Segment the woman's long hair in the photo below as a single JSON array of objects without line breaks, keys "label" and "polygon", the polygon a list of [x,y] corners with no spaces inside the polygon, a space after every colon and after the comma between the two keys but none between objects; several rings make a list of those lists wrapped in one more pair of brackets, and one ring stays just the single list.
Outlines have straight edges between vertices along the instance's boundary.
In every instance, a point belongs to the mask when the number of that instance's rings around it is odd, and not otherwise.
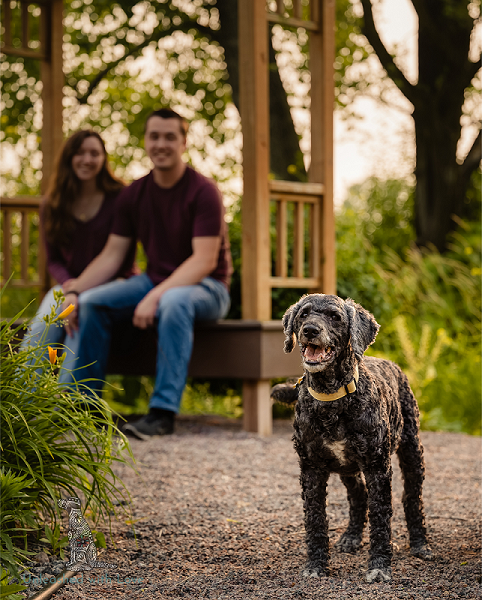
[{"label": "woman's long hair", "polygon": [[104,156],[104,163],[96,178],[96,184],[98,189],[107,194],[120,190],[125,185],[122,181],[114,176],[109,166],[104,143],[99,134],[92,130],[79,130],[67,139],[57,159],[55,169],[50,181],[44,212],[45,232],[47,241],[52,244],[63,246],[67,245],[74,226],[74,218],[72,212],[73,204],[80,194],[81,184],[72,167],[72,159],[79,151],[82,144],[87,137],[96,137],[102,145]]}]

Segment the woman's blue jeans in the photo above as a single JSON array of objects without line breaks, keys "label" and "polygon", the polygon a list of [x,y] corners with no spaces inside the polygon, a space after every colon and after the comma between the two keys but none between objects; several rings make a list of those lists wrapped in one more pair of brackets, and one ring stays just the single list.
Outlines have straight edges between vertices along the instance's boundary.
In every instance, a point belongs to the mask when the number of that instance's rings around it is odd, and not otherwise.
[{"label": "woman's blue jeans", "polygon": [[[150,406],[178,412],[187,377],[188,367],[192,352],[194,332],[194,322],[198,320],[213,320],[222,318],[227,314],[230,304],[229,294],[223,283],[209,277],[202,280],[199,284],[172,288],[166,291],[160,299],[157,311],[155,325],[158,334],[155,387],[150,400]],[[77,366],[74,372],[75,380],[84,382],[92,389],[97,389],[99,384],[88,379],[104,381],[113,327],[116,323],[132,318],[136,306],[155,286],[145,273],[127,280],[111,282],[84,292],[79,297],[79,330],[73,350],[77,357]]]},{"label": "woman's blue jeans", "polygon": [[[72,337],[66,336],[65,329],[61,323],[56,323],[52,324],[48,327],[43,317],[51,314],[52,307],[56,305],[53,292],[62,290],[62,286],[58,285],[50,289],[44,297],[37,312],[30,325],[28,330],[25,334],[20,347],[37,346],[42,341],[42,354],[46,361],[50,360],[46,348],[47,345],[60,350],[63,349],[66,354],[62,368],[58,379],[67,384],[72,378],[70,371],[75,365],[75,353],[71,350],[78,345],[78,332],[74,332]],[[32,365],[36,363],[40,357],[39,353],[35,353],[27,364]],[[57,307],[56,314],[58,316],[62,309],[62,305]],[[40,366],[36,371],[39,373],[43,370]]]}]

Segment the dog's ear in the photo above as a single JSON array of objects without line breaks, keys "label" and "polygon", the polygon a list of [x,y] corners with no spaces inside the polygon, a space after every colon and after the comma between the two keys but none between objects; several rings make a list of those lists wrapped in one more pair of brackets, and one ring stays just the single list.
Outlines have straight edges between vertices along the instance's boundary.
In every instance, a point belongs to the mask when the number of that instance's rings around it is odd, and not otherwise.
[{"label": "dog's ear", "polygon": [[374,342],[380,326],[376,321],[373,315],[361,306],[349,298],[345,302],[346,307],[349,319],[349,328],[351,345],[357,359],[360,360],[368,347]]},{"label": "dog's ear", "polygon": [[285,335],[284,350],[285,353],[290,353],[293,349],[296,342],[296,337],[294,331],[294,321],[299,310],[300,306],[300,301],[287,309],[283,317],[282,321]]}]

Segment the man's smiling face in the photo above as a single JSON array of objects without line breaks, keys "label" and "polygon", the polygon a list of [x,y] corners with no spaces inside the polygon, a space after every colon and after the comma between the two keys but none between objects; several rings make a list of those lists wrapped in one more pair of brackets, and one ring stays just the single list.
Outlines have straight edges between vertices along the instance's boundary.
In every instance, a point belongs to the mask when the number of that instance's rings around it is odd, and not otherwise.
[{"label": "man's smiling face", "polygon": [[168,171],[176,169],[182,162],[182,155],[186,148],[186,139],[182,129],[180,120],[176,118],[171,118],[165,119],[158,116],[153,116],[147,121],[145,136],[145,149],[155,168],[162,171]]}]

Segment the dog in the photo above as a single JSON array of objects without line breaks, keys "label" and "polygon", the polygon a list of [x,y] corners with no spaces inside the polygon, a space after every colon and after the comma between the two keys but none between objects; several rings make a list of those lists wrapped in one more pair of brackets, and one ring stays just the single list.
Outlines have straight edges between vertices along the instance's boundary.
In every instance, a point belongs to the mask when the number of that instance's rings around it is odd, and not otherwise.
[{"label": "dog", "polygon": [[425,472],[422,446],[419,435],[419,410],[407,378],[397,365],[387,360],[364,356],[364,352],[375,340],[379,326],[372,314],[350,299],[344,300],[335,295],[313,294],[304,296],[287,310],[282,320],[285,336],[284,351],[289,354],[298,343],[305,375],[295,385],[279,384],[272,389],[271,396],[276,401],[292,404],[296,402],[293,442],[299,458],[308,561],[303,571],[304,577],[319,577],[329,575],[329,543],[326,510],[327,483],[330,473],[338,473],[346,488],[350,507],[348,527],[336,544],[338,551],[353,553],[360,548],[368,513],[370,528],[369,565],[365,576],[367,582],[390,581],[392,552],[391,535],[392,500],[391,482],[392,472],[390,454],[397,452],[404,483],[403,503],[412,555],[428,560],[433,557],[428,543],[422,497],[422,486]]},{"label": "dog", "polygon": [[82,516],[80,499],[77,497],[71,497],[57,501],[59,507],[67,510],[69,514],[69,524],[68,537],[70,545],[70,560],[65,567],[71,571],[89,571],[95,568],[116,568],[115,564],[106,563],[97,561],[97,551],[92,533],[86,519]]}]

